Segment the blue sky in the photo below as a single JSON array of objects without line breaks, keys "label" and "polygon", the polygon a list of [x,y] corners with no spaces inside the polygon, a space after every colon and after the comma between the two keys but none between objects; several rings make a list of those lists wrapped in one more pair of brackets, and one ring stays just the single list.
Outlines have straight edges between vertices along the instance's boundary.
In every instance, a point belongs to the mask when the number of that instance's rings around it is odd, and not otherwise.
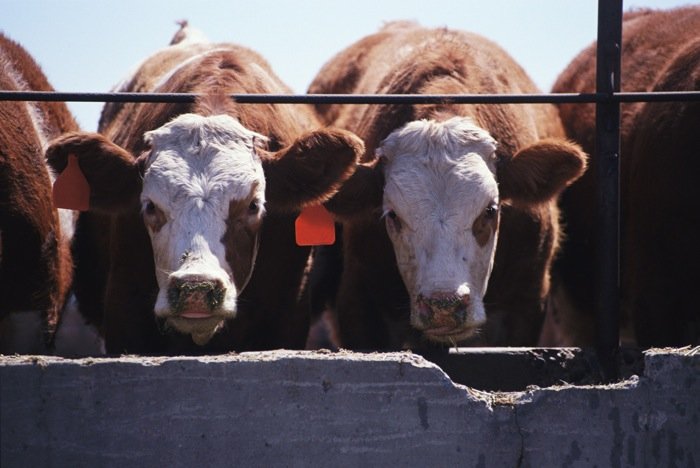
[{"label": "blue sky", "polygon": [[[38,61],[54,87],[59,91],[106,92],[141,60],[167,44],[177,29],[176,20],[186,19],[215,42],[233,42],[255,49],[269,61],[277,74],[296,92],[303,93],[321,66],[336,53],[358,39],[374,32],[386,21],[402,19],[416,20],[429,27],[444,26],[479,33],[499,43],[524,67],[542,91],[548,91],[556,77],[576,54],[594,40],[596,34],[597,0],[452,0],[261,0],[257,1],[215,0],[0,0],[0,30],[23,45]],[[84,130],[95,130],[102,103],[68,103]],[[625,9],[641,7],[667,8],[692,3],[688,0],[625,0]]]}]

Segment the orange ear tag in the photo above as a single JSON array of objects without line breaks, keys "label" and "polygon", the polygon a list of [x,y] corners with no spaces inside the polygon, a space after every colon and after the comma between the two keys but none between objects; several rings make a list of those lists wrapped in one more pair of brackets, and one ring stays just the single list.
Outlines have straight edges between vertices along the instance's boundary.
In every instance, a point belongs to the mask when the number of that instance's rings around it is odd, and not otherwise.
[{"label": "orange ear tag", "polygon": [[89,210],[90,187],[79,166],[77,157],[69,154],[67,167],[57,177],[53,186],[53,198],[55,207],[83,211]]},{"label": "orange ear tag", "polygon": [[331,245],[335,242],[335,231],[334,220],[332,216],[323,205],[315,205],[304,208],[295,221],[296,242],[298,246]]}]

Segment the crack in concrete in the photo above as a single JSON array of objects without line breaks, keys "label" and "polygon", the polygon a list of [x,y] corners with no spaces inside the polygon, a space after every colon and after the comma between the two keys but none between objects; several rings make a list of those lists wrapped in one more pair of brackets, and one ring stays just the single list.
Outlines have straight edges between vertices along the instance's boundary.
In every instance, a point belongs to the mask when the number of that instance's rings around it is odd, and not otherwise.
[{"label": "crack in concrete", "polygon": [[516,404],[513,408],[514,421],[517,431],[519,438],[519,446],[518,457],[516,463],[516,467],[519,468],[522,466],[524,460],[525,452],[525,436],[524,434],[518,418],[518,408]]}]

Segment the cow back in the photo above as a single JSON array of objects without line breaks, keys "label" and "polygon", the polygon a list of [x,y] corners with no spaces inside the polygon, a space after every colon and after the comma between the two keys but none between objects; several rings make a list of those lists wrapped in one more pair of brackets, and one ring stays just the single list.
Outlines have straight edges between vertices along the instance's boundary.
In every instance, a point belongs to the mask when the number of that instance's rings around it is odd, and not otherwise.
[{"label": "cow back", "polygon": [[[279,79],[265,59],[257,53],[247,48],[232,44],[196,44],[177,44],[159,52],[143,63],[137,71],[120,89],[124,92],[187,93],[217,96],[226,96],[236,94],[291,94],[291,89]],[[115,108],[107,108],[101,118],[99,131],[120,145],[138,154],[144,146],[141,136],[147,131],[160,127],[178,115],[185,113],[201,113],[224,112],[237,118],[246,128],[271,137],[271,149],[277,149],[291,143],[295,136],[318,125],[316,116],[311,106],[286,104],[240,105],[232,101],[222,105],[220,99],[217,104],[224,107],[217,109],[209,109],[205,99],[192,103],[124,103]]]},{"label": "cow back", "polygon": [[[497,44],[481,36],[468,32],[443,29],[427,29],[410,22],[390,23],[377,33],[361,40],[338,54],[325,64],[309,87],[309,93],[392,94],[478,94],[535,93],[540,92],[522,67]],[[480,105],[443,104],[417,105],[386,105],[320,105],[319,112],[326,121],[353,130],[366,140],[366,160],[371,160],[378,144],[394,129],[412,120],[438,117],[442,114],[469,116],[499,141],[499,152],[514,154],[517,148],[543,137],[564,135],[554,105],[514,105],[508,104]]]}]

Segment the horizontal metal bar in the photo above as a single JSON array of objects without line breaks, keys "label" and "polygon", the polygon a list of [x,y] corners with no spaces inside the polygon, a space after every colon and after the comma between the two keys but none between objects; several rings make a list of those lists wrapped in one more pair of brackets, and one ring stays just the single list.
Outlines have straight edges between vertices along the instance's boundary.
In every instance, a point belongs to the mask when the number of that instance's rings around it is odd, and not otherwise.
[{"label": "horizontal metal bar", "polygon": [[[700,91],[679,91],[677,92],[623,92],[610,94],[600,93],[512,94],[440,94],[423,95],[409,94],[405,95],[387,94],[382,95],[362,94],[231,94],[231,98],[240,103],[261,104],[273,103],[294,104],[435,104],[445,103],[466,104],[487,104],[491,103],[502,104],[578,103],[643,102],[700,101]],[[77,102],[123,102],[146,103],[193,103],[199,95],[188,93],[86,93],[23,91],[0,91],[0,101],[54,101]]]},{"label": "horizontal metal bar", "polygon": [[[627,103],[632,102],[695,102],[700,101],[700,91],[672,91],[670,92],[617,92],[612,94],[612,98],[608,101],[613,102]],[[608,100],[604,100],[600,102],[605,102]]]}]

